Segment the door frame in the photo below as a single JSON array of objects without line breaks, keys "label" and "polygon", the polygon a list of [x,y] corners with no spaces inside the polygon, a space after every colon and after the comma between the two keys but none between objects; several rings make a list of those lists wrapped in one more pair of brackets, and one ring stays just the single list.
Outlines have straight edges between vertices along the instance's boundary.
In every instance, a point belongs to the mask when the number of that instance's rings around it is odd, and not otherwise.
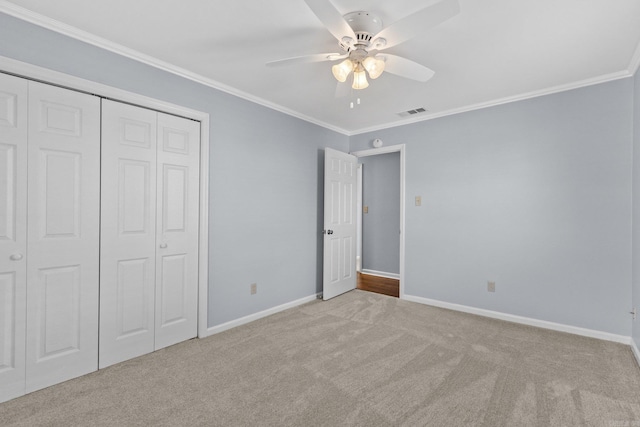
[{"label": "door frame", "polygon": [[[350,153],[358,158],[391,153],[400,152],[400,232],[399,275],[399,299],[405,299],[405,248],[405,159],[406,155],[405,150],[405,144],[399,144],[390,146],[351,152]],[[362,238],[362,230],[359,230],[359,238]],[[357,215],[362,214],[361,209]],[[363,223],[360,220],[360,225]]]},{"label": "door frame", "polygon": [[200,163],[199,194],[200,198],[199,215],[199,250],[198,261],[198,337],[203,338],[207,336],[208,314],[208,252],[209,205],[209,148],[210,118],[208,113],[203,112],[152,98],[45,68],[0,56],[0,72],[65,88],[98,96],[104,98],[131,104],[149,109],[174,115],[200,122]]}]

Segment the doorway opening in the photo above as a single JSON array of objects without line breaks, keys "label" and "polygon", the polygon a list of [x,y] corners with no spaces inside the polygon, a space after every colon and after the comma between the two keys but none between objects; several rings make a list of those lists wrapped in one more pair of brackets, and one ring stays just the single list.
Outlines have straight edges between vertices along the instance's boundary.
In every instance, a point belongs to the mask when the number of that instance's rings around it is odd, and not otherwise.
[{"label": "doorway opening", "polygon": [[404,144],[350,153],[358,157],[357,186],[357,247],[356,254],[357,288],[364,290],[402,298],[404,297],[404,200],[405,188],[404,169],[405,165]]}]

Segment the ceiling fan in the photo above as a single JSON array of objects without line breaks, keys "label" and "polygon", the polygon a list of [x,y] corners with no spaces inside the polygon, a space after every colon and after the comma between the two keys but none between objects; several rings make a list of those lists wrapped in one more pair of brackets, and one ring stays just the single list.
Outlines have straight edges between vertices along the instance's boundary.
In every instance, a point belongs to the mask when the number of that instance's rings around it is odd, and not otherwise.
[{"label": "ceiling fan", "polygon": [[303,0],[338,41],[341,52],[306,55],[268,62],[266,66],[278,66],[302,63],[343,60],[332,67],[333,76],[340,82],[344,82],[353,74],[352,89],[363,89],[369,86],[367,75],[372,79],[379,77],[384,71],[421,82],[428,81],[436,72],[407,58],[383,52],[384,50],[395,46],[415,36],[419,33],[437,25],[458,14],[460,10],[458,0],[444,0],[433,2],[428,6],[385,27],[380,18],[371,12],[363,11],[352,12],[342,15],[329,0]]}]

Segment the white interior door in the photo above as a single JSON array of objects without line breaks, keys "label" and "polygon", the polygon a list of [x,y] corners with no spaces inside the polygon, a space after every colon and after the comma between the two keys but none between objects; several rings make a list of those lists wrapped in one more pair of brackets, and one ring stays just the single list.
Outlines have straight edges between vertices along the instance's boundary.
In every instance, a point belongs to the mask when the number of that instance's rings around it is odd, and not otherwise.
[{"label": "white interior door", "polygon": [[0,74],[0,402],[25,394],[25,345],[26,299],[27,180],[27,81],[16,77]]},{"label": "white interior door", "polygon": [[103,99],[102,111],[101,250],[100,295],[100,345],[99,364],[101,368],[154,351],[156,225],[156,141],[157,115],[155,111]]},{"label": "white interior door", "polygon": [[326,300],[356,288],[356,180],[357,160],[354,156],[331,149],[326,147],[325,152],[324,201],[324,248],[323,271],[323,299]]},{"label": "white interior door", "polygon": [[29,81],[28,168],[27,316],[26,353],[26,393],[96,370],[98,357],[99,225],[100,135],[100,101],[97,97]]},{"label": "white interior door", "polygon": [[195,121],[165,114],[158,112],[158,171],[156,284],[156,331],[155,348],[159,349],[195,337],[197,333],[198,298],[199,184],[200,123]]}]

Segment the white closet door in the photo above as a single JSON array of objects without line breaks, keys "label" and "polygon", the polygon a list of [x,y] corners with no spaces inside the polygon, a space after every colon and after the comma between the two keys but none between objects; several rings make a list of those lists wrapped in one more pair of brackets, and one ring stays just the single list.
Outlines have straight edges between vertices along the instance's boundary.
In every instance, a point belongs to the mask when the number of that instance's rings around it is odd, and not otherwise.
[{"label": "white closet door", "polygon": [[150,352],[154,350],[154,337],[156,225],[156,112],[103,99],[102,146],[102,183],[100,319],[100,349],[99,364],[101,368]]},{"label": "white closet door", "polygon": [[26,311],[26,245],[27,149],[27,81],[16,77],[0,74],[0,402],[25,394],[25,333]]},{"label": "white closet door", "polygon": [[198,258],[199,180],[200,122],[158,113],[158,178],[157,225],[156,300],[156,333],[155,348],[159,349],[197,336]]},{"label": "white closet door", "polygon": [[100,101],[97,97],[29,81],[28,217],[27,284],[26,389],[29,392],[96,370],[98,353],[99,220],[100,121]]}]

